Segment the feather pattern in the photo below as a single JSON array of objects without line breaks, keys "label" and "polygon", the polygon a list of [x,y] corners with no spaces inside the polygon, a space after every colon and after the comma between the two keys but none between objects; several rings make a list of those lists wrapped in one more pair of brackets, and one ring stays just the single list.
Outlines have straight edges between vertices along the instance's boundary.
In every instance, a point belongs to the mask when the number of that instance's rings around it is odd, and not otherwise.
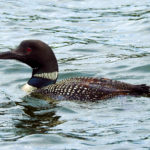
[{"label": "feather pattern", "polygon": [[53,72],[49,73],[44,73],[38,74],[34,74],[34,77],[44,78],[47,79],[56,80],[58,76],[58,72]]},{"label": "feather pattern", "polygon": [[120,95],[133,95],[137,96],[143,94],[143,95],[148,92],[149,92],[149,87],[145,85],[134,85],[118,81],[111,80],[106,78],[89,78],[82,77],[78,78],[71,78],[58,82],[55,84],[49,85],[40,89],[38,89],[32,93],[32,95],[36,95],[41,94],[53,99],[74,100],[78,100],[89,101],[87,100],[93,101],[111,98]]}]

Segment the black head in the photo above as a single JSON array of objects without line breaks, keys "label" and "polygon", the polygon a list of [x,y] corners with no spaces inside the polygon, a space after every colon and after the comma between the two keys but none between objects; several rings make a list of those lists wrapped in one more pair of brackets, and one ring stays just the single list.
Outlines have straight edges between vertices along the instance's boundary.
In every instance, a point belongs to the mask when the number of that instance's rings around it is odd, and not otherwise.
[{"label": "black head", "polygon": [[13,59],[21,61],[21,62],[25,63],[33,68],[33,74],[37,73],[41,73],[58,72],[58,66],[56,58],[51,48],[45,43],[39,40],[24,40],[26,41],[22,41],[20,45],[17,48],[17,49],[7,52],[0,53],[0,59]]}]

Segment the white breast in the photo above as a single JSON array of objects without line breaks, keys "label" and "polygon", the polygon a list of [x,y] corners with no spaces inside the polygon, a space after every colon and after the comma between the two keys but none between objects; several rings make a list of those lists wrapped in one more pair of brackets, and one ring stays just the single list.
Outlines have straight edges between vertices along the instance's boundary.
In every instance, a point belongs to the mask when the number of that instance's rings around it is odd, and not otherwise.
[{"label": "white breast", "polygon": [[35,90],[37,89],[37,88],[30,85],[26,83],[21,89],[26,92],[29,93],[30,93]]}]

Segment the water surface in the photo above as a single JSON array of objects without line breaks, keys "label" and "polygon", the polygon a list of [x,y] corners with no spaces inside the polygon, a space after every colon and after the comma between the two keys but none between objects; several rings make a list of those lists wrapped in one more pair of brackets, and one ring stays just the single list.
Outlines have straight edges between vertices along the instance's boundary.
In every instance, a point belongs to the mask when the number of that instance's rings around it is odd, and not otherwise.
[{"label": "water surface", "polygon": [[[0,36],[0,52],[15,48],[22,40],[29,39],[39,39],[49,44],[53,49],[58,60],[60,73],[59,80],[70,77],[81,76],[105,77],[135,84],[149,84],[150,78],[150,40],[150,4],[148,0],[136,1],[138,0],[109,0],[105,1],[101,0],[60,0],[45,1],[39,0],[26,1],[8,0],[0,0]],[[14,149],[23,150],[29,149],[34,150],[75,149],[79,150],[88,149],[92,150],[107,149],[117,150],[122,149],[149,149],[150,137],[150,131],[149,127],[150,121],[150,103],[149,98],[139,97],[118,97],[104,101],[93,103],[87,102],[87,103],[71,101],[59,101],[53,102],[32,98],[26,95],[20,88],[27,82],[31,75],[31,69],[25,65],[15,61],[5,60],[0,60],[0,75],[1,73],[0,83],[0,147],[4,150]]]}]

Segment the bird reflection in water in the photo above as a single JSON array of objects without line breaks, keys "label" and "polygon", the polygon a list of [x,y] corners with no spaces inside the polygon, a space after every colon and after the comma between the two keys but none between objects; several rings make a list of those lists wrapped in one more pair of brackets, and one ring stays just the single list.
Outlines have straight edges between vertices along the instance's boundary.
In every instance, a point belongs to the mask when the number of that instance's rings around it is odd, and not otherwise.
[{"label": "bird reflection in water", "polygon": [[56,101],[45,101],[29,97],[27,97],[27,96],[23,98],[23,102],[20,102],[16,104],[23,107],[23,117],[15,121],[15,127],[18,129],[22,129],[20,130],[21,134],[25,134],[26,135],[38,133],[38,134],[43,133],[41,134],[46,133],[51,130],[53,130],[52,127],[54,127],[58,125],[63,123],[65,121],[61,121],[60,118],[62,116],[57,116],[56,113],[56,108],[58,107]]}]

